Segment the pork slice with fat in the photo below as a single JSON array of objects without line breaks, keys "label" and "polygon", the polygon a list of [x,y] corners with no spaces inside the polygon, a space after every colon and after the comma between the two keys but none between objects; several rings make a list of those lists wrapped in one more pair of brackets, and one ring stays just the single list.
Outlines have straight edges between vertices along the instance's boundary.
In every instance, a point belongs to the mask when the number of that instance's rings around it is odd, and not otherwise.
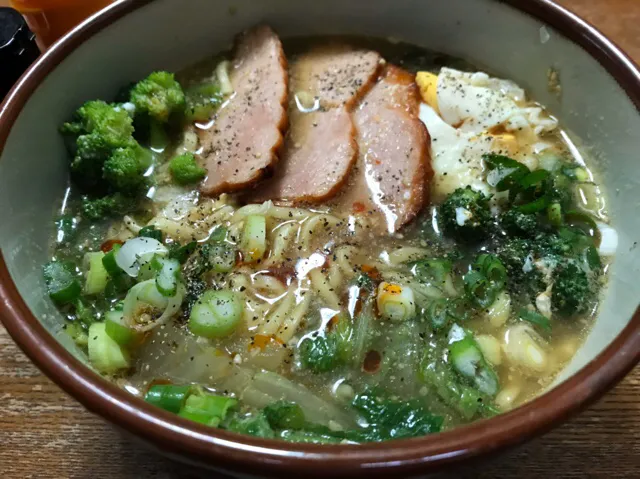
[{"label": "pork slice with fat", "polygon": [[351,116],[343,106],[326,111],[319,111],[293,116],[286,142],[282,160],[275,175],[257,190],[252,200],[258,202],[273,199],[285,201],[317,203],[335,195],[346,180],[357,155],[357,146],[355,138],[355,129]]},{"label": "pork slice with fat", "polygon": [[380,68],[381,58],[378,52],[365,49],[354,48],[347,45],[338,44],[314,49],[297,57],[290,71],[293,87],[291,93],[305,92],[318,99],[321,107],[328,108],[345,105],[349,108],[356,104],[369,89],[375,81]]},{"label": "pork slice with fat", "polygon": [[351,112],[358,99],[372,86],[380,67],[380,56],[377,52],[334,45],[327,48],[312,50],[296,57],[290,68],[290,99],[289,110],[290,126],[279,165],[274,177],[266,181],[250,194],[250,201],[259,202],[269,199],[294,203],[317,203],[327,200],[337,193],[348,177],[357,157],[356,133]]},{"label": "pork slice with fat", "polygon": [[429,148],[429,135],[424,125],[418,118],[420,99],[413,75],[398,67],[389,64],[378,81],[360,103],[354,113],[359,151],[359,156],[343,193],[335,200],[340,209],[357,214],[368,215],[373,223],[373,232],[394,232],[413,219],[424,206],[428,198],[428,187],[433,174],[431,167]]},{"label": "pork slice with fat", "polygon": [[242,189],[256,182],[272,169],[278,160],[277,153],[283,142],[283,131],[287,123],[286,111],[288,76],[286,61],[281,43],[277,35],[268,26],[258,26],[242,34],[237,40],[230,78],[234,93],[212,120],[210,127],[199,131],[203,164],[207,171],[207,176],[201,187],[202,193],[211,196]]}]

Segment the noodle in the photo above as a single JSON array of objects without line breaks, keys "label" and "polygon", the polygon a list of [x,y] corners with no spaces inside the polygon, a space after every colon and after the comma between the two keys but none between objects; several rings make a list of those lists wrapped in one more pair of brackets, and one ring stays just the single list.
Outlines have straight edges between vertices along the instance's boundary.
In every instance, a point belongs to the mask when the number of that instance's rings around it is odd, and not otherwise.
[{"label": "noodle", "polygon": [[339,310],[340,306],[340,300],[334,291],[325,275],[318,269],[314,269],[309,273],[312,289],[324,300],[326,305],[332,309]]}]

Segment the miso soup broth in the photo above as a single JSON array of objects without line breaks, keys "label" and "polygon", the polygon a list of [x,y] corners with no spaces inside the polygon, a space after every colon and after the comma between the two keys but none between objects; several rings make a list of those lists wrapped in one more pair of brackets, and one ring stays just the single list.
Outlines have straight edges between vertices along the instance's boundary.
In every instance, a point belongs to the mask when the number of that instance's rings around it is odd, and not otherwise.
[{"label": "miso soup broth", "polygon": [[608,223],[604,195],[594,174],[558,121],[514,82],[481,72],[465,62],[398,42],[353,37],[318,37],[281,41],[272,29],[260,25],[238,36],[234,48],[177,73],[155,72],[109,99],[86,102],[61,130],[69,148],[70,190],[56,223],[51,261],[43,268],[49,294],[66,318],[64,329],[86,353],[92,366],[110,380],[155,405],[196,422],[241,433],[298,442],[351,444],[423,436],[508,411],[540,394],[574,355],[592,325],[616,241],[616,232]]}]

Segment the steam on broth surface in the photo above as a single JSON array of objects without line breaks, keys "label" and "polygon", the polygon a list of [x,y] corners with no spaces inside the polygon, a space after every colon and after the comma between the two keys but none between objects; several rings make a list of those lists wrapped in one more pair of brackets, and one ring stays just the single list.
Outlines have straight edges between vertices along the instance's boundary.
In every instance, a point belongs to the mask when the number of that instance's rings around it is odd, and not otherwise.
[{"label": "steam on broth surface", "polygon": [[262,437],[314,443],[358,443],[424,435],[504,412],[538,395],[573,356],[591,325],[616,241],[615,230],[608,226],[604,198],[596,179],[557,121],[513,82],[475,71],[470,65],[405,44],[350,37],[290,40],[283,53],[279,38],[267,27],[257,27],[240,36],[233,53],[220,55],[176,74],[157,72],[119,94],[114,103],[88,102],[62,130],[71,148],[71,191],[58,219],[52,261],[44,267],[49,292],[67,318],[66,330],[87,352],[92,365],[110,379],[153,404],[200,423]]}]

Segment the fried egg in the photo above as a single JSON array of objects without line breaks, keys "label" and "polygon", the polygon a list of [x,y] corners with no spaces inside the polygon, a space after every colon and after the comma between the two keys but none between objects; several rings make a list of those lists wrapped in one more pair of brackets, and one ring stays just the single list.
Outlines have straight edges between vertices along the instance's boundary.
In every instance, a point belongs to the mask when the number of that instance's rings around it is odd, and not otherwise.
[{"label": "fried egg", "polygon": [[457,188],[469,186],[486,194],[494,193],[486,182],[482,155],[488,153],[502,154],[522,162],[532,169],[537,167],[537,154],[552,146],[542,137],[557,128],[557,120],[550,116],[540,107],[527,102],[525,92],[513,82],[491,77],[481,72],[469,73],[443,67],[438,75],[428,72],[419,72],[415,78],[424,102],[420,108],[420,118],[426,126],[431,136],[432,165],[435,173],[432,195],[437,202]]}]

